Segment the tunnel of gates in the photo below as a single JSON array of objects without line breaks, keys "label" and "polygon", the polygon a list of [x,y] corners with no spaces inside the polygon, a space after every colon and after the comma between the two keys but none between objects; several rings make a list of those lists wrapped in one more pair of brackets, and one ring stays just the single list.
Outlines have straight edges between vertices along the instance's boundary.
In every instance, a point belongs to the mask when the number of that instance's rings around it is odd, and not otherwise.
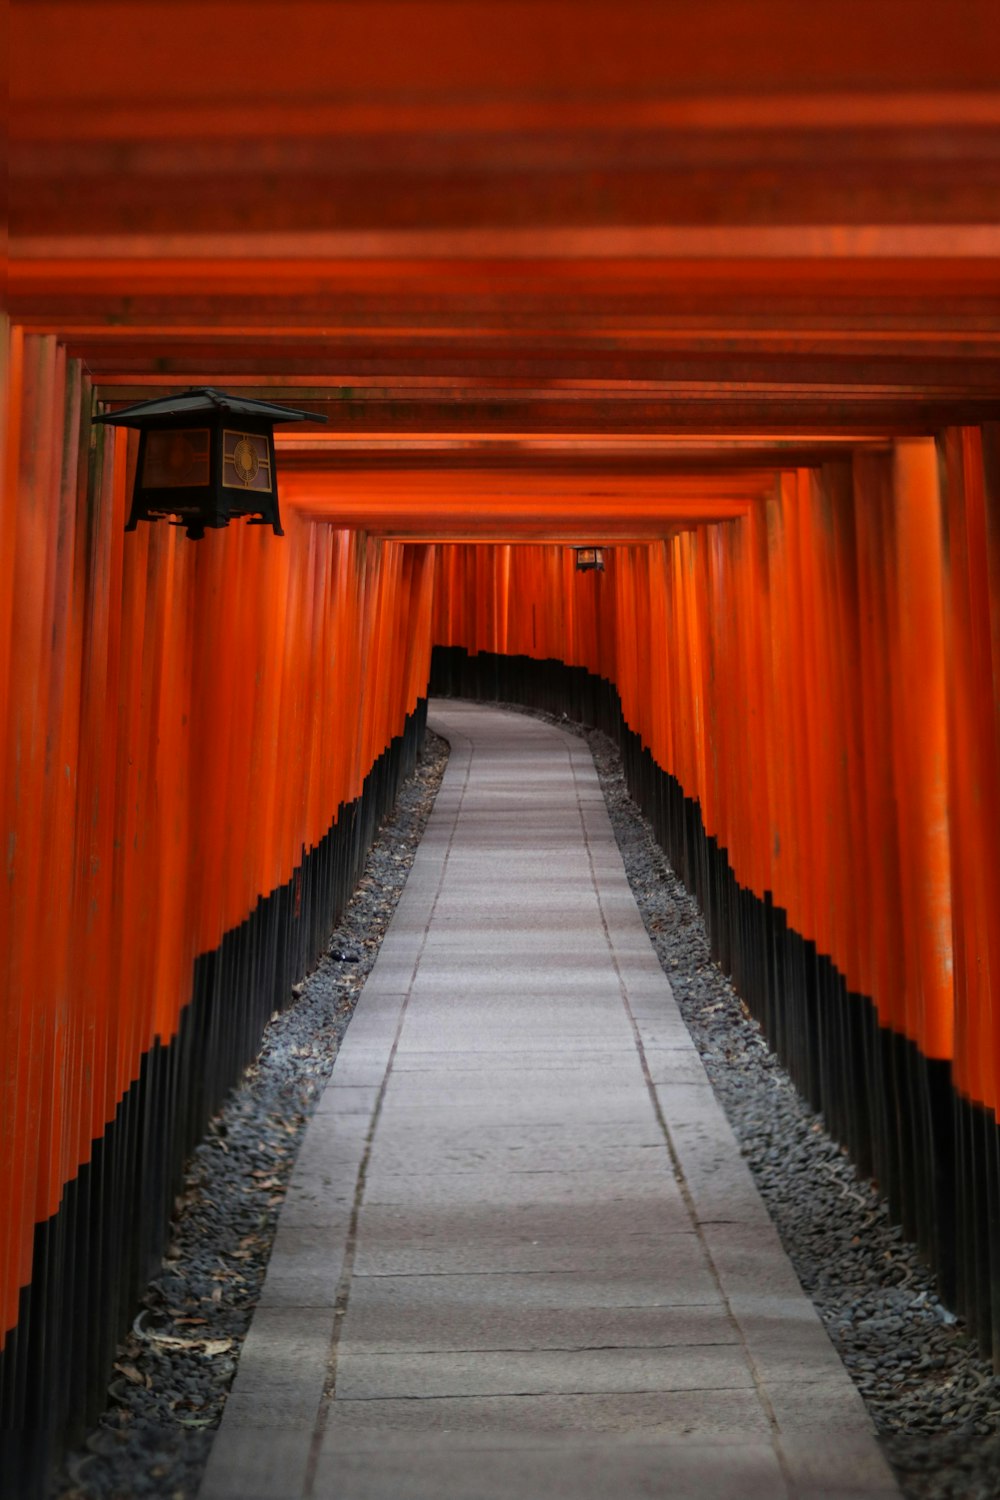
[{"label": "tunnel of gates", "polygon": [[[637,797],[706,911],[715,949],[808,1097],[881,1185],[982,1345],[1000,1361],[1000,889],[1000,439],[1000,88],[996,0],[474,0],[143,0],[13,0],[11,249],[0,335],[0,789],[6,881],[0,894],[0,1417],[13,1494],[40,1492],[47,1463],[99,1407],[116,1336],[162,1244],[178,1166],[336,919],[379,818],[419,747],[427,690],[541,704],[616,735]],[[284,538],[239,523],[194,543],[164,523],[122,534],[135,445],[92,415],[205,384],[323,414],[277,440]],[[575,541],[606,546],[604,573],[574,573]]]},{"label": "tunnel of gates", "polygon": [[565,548],[440,549],[431,692],[526,704],[601,728],[621,745],[628,783],[675,867],[704,909],[715,958],[730,975],[801,1090],[864,1173],[874,1175],[898,1219],[938,1272],[943,1293],[966,1317],[970,1332],[1000,1366],[1000,1006],[1000,875],[994,849],[1000,806],[1000,427],[955,430],[779,478],[773,494],[736,521],[694,528],[658,545],[609,549],[604,572],[577,573]]},{"label": "tunnel of gates", "polygon": [[577,573],[572,549],[555,545],[416,545],[377,540],[290,512],[280,546],[259,530],[233,527],[193,547],[167,526],[122,536],[129,444],[91,426],[87,376],[53,339],[13,333],[6,461],[17,508],[5,516],[0,601],[4,614],[6,889],[1,912],[10,1004],[3,1013],[4,1110],[2,1396],[6,1462],[18,1465],[26,1494],[55,1447],[98,1410],[116,1338],[159,1255],[182,1158],[256,1049],[264,1023],[318,954],[400,779],[413,765],[430,691],[535,705],[605,729],[620,741],[632,790],[707,916],[714,949],[808,1098],[882,1188],[984,1348],[1000,1358],[1000,1008],[1000,885],[995,854],[1000,815],[1000,446],[997,426],[959,428],[776,476],[772,491],[737,519],[694,527],[663,541],[608,548],[605,572]]}]

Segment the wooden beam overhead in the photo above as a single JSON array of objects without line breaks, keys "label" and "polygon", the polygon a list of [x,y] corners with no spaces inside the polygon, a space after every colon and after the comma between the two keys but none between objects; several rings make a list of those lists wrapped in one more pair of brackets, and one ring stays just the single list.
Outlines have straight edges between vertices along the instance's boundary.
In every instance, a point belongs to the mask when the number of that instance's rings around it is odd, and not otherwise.
[{"label": "wooden beam overhead", "polygon": [[834,94],[922,94],[991,90],[996,86],[997,35],[992,0],[814,0],[656,0],[473,0],[459,5],[452,0],[282,0],[144,0],[13,0],[14,103],[29,118],[45,104],[82,114],[109,106],[139,114],[168,102],[189,115],[207,105],[239,111],[247,129],[260,136],[272,130],[271,103],[307,110],[318,104],[353,104],[372,113],[472,102],[502,110],[524,101],[585,104],[654,99],[684,102],[704,96],[813,95]]},{"label": "wooden beam overhead", "polygon": [[707,520],[729,520],[746,513],[752,501],[774,489],[774,474],[748,471],[740,475],[704,476],[638,475],[614,469],[562,472],[522,469],[347,468],[313,467],[303,464],[282,471],[282,504],[318,520],[404,540],[613,541],[651,541]]},{"label": "wooden beam overhead", "polygon": [[385,528],[435,524],[460,537],[474,497],[481,526],[502,536],[503,484],[512,529],[561,538],[572,499],[613,480],[621,524],[654,535],[694,514],[676,486],[700,473],[704,505],[727,499],[720,486],[767,484],[788,464],[1000,416],[1000,44],[995,0],[640,0],[213,0],[13,0],[10,312],[20,325],[53,335],[86,364],[99,400],[124,403],[188,384],[218,384],[325,412],[329,436],[305,432],[283,450],[298,504],[361,525],[334,482],[346,472]]}]

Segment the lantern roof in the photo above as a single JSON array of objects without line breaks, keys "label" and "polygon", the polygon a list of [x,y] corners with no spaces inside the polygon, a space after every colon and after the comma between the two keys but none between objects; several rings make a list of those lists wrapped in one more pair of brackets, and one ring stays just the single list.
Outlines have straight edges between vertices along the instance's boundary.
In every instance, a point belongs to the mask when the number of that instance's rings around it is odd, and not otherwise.
[{"label": "lantern roof", "polygon": [[190,388],[171,396],[156,398],[135,404],[115,412],[95,416],[94,422],[138,428],[155,425],[165,419],[221,414],[265,419],[272,423],[302,421],[328,422],[328,416],[230,394],[212,387]]}]

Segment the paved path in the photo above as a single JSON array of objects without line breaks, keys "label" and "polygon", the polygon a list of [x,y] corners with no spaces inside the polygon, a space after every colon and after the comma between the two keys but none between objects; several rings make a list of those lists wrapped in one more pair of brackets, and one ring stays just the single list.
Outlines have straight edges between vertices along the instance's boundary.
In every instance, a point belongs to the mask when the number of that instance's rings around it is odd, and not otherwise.
[{"label": "paved path", "polygon": [[585,743],[530,718],[462,704],[436,703],[430,721],[453,745],[446,777],[414,867],[301,1152],[265,1284],[201,1493],[202,1500],[613,1500],[660,1496],[676,1500],[824,1500],[897,1495],[860,1401],[794,1276],[704,1074],[632,899]]}]

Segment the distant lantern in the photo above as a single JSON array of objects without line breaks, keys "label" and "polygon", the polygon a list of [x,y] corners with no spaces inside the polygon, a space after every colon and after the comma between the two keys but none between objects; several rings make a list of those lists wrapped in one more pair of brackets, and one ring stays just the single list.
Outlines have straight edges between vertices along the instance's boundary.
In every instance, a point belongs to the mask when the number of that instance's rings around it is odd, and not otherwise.
[{"label": "distant lantern", "polygon": [[326,416],[236,396],[211,388],[195,388],[170,397],[154,399],[95,417],[95,422],[138,429],[140,437],[135,481],[126,531],[135,530],[139,521],[175,517],[190,539],[202,539],[206,529],[224,528],[232,518],[249,517],[251,525],[270,525],[275,535],[283,535],[279,517],[273,428],[276,423],[302,421],[327,422]]},{"label": "distant lantern", "polygon": [[576,559],[576,569],[581,572],[592,571],[604,571],[604,553],[601,547],[575,547]]}]

